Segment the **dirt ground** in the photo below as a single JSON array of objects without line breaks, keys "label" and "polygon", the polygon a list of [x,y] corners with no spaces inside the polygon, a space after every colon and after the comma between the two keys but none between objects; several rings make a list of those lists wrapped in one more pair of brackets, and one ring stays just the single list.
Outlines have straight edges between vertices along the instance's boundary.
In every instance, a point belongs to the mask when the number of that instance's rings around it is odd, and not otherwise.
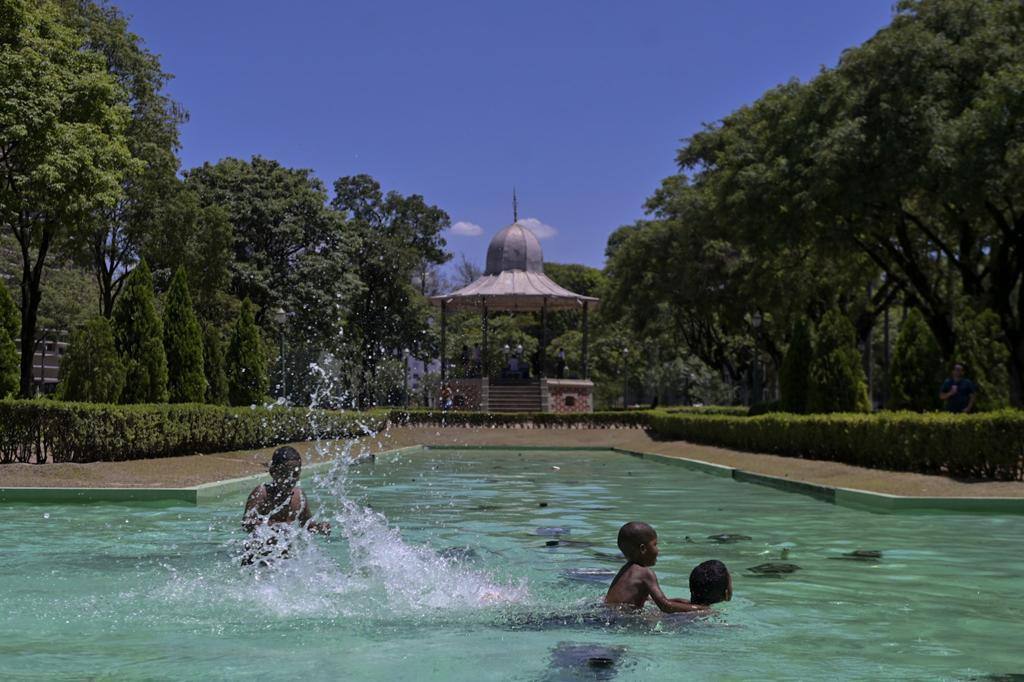
[{"label": "dirt ground", "polygon": [[[614,447],[695,459],[759,473],[824,485],[900,495],[936,497],[1024,497],[1024,482],[967,482],[936,476],[868,469],[837,463],[741,452],[678,441],[657,441],[641,429],[566,429],[400,427],[358,444],[361,450],[378,451],[413,445],[577,446]],[[0,487],[181,487],[262,473],[273,449],[131,461],[82,464],[0,464]],[[311,443],[293,444],[312,459],[318,458]]]}]

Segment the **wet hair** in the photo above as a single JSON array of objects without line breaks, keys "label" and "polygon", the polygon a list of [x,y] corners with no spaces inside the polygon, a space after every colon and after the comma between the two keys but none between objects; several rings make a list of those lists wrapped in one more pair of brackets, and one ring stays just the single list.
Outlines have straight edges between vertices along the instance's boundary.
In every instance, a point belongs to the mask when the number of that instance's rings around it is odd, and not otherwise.
[{"label": "wet hair", "polygon": [[698,604],[711,604],[725,600],[729,586],[729,571],[723,562],[716,560],[709,560],[700,564],[693,569],[689,577],[689,584],[691,595],[691,602]]},{"label": "wet hair", "polygon": [[637,553],[641,545],[649,543],[657,537],[655,530],[647,523],[634,521],[624,524],[618,532],[617,543],[619,550],[628,558]]},{"label": "wet hair", "polygon": [[301,467],[301,457],[297,450],[290,446],[284,446],[277,449],[273,454],[269,468],[272,475],[276,471],[280,471],[289,465],[297,464]]}]

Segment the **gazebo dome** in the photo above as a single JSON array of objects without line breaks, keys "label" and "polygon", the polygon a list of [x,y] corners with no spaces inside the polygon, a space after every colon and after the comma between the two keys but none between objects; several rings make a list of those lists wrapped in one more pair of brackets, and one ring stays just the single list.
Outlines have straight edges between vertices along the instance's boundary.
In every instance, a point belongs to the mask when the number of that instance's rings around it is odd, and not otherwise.
[{"label": "gazebo dome", "polygon": [[543,258],[541,246],[536,236],[527,228],[516,222],[497,233],[491,241],[487,253],[485,275],[497,275],[504,271],[518,270],[525,272],[543,273]]}]

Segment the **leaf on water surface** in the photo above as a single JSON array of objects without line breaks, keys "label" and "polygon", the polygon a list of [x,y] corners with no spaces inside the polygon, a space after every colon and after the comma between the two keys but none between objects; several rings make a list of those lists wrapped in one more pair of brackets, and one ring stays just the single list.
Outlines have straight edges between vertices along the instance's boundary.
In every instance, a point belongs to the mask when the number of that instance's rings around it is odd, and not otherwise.
[{"label": "leaf on water surface", "polygon": [[753,539],[752,537],[740,534],[730,534],[722,534],[712,535],[707,538],[713,542],[720,544],[732,544],[743,541],[749,541]]},{"label": "leaf on water surface", "polygon": [[856,561],[867,562],[876,562],[882,558],[882,552],[877,550],[856,550],[837,557],[829,557],[829,559],[836,560]]},{"label": "leaf on water surface", "polygon": [[787,563],[780,563],[770,562],[747,568],[747,570],[755,574],[765,576],[780,576],[793,573],[802,569],[798,565]]}]

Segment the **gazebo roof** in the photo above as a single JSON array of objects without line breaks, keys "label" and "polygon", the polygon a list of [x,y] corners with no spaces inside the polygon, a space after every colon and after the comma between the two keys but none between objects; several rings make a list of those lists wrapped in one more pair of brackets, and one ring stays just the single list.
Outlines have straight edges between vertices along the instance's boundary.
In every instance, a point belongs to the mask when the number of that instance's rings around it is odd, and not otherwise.
[{"label": "gazebo roof", "polygon": [[587,302],[591,307],[599,303],[597,298],[581,295],[561,287],[544,274],[542,250],[536,236],[528,229],[516,222],[500,231],[491,241],[487,254],[487,269],[484,275],[468,285],[453,292],[429,298],[436,305],[445,304],[448,310],[486,307],[491,311],[538,311],[545,307],[549,310],[577,309]]}]

